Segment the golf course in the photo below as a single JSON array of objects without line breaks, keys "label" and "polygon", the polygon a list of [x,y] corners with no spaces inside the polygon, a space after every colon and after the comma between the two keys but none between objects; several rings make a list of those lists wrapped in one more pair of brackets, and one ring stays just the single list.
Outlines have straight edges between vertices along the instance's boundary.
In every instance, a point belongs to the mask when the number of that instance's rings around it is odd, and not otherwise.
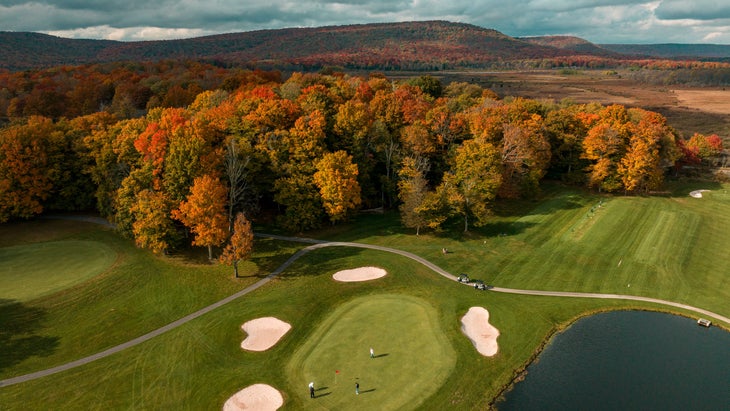
[{"label": "golf course", "polygon": [[[611,310],[661,310],[693,318],[708,317],[693,310],[656,302],[620,299],[512,294],[505,289],[646,297],[701,309],[730,318],[730,258],[726,257],[730,224],[730,184],[673,180],[665,192],[650,196],[606,195],[548,182],[536,200],[499,200],[489,224],[465,233],[459,221],[439,232],[422,231],[420,235],[401,226],[397,212],[359,215],[355,220],[299,235],[311,240],[300,241],[265,225],[254,227],[258,235],[252,257],[239,265],[240,277],[235,279],[232,267],[209,263],[204,247],[158,257],[100,224],[62,219],[38,219],[0,224],[0,408],[4,410],[222,409],[227,400],[246,387],[262,383],[277,389],[283,398],[282,410],[398,410],[489,409],[553,336],[584,315]],[[498,331],[496,355],[482,356],[462,330],[461,319],[473,306],[487,309],[490,322]],[[271,348],[261,351],[242,350],[242,323],[272,316],[292,326]],[[109,354],[62,371],[16,383],[12,379],[67,364],[150,335]],[[360,267],[377,267],[388,274],[372,280],[345,282],[332,278],[335,273]],[[454,281],[462,272],[495,288],[484,292]],[[712,325],[730,329],[730,323],[711,317]],[[315,399],[306,388],[310,381],[315,383]],[[688,195],[695,190],[707,190],[698,198]]]}]

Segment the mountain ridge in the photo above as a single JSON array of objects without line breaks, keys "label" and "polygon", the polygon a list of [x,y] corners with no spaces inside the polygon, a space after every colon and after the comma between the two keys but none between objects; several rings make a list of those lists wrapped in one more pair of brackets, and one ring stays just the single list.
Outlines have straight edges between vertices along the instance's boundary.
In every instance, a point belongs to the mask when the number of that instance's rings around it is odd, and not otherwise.
[{"label": "mountain ridge", "polygon": [[32,32],[0,32],[0,68],[12,71],[60,66],[129,61],[155,61],[175,59],[202,60],[230,65],[285,67],[300,69],[334,66],[350,68],[436,70],[461,67],[486,67],[504,62],[562,58],[574,56],[619,60],[641,57],[672,58],[672,49],[679,58],[694,52],[705,58],[730,58],[730,46],[713,48],[713,53],[696,47],[653,49],[649,46],[631,48],[626,45],[598,45],[577,37],[567,36],[511,37],[496,30],[463,23],[443,21],[419,21],[395,23],[376,23],[322,27],[271,29],[219,34],[183,39],[121,42],[112,40],[70,39]]},{"label": "mountain ridge", "polygon": [[434,67],[484,65],[493,61],[538,58],[550,58],[567,55],[568,51],[534,44],[513,38],[497,31],[463,23],[440,21],[384,23],[306,28],[273,29],[211,35],[187,39],[123,42],[108,40],[87,40],[67,39],[39,33],[17,32],[0,32],[0,68],[15,70],[42,68],[66,64],[85,64],[124,61],[151,61],[169,59],[209,59],[234,64],[277,64],[311,66],[335,65],[389,68],[408,66],[430,66]]}]

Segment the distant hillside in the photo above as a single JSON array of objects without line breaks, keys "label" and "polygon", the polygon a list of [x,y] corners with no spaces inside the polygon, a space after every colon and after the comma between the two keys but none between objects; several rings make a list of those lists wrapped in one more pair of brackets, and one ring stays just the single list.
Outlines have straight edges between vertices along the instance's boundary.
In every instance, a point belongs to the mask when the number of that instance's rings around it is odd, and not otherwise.
[{"label": "distant hillside", "polygon": [[497,31],[466,24],[437,21],[415,22],[266,30],[218,35],[188,39],[164,41],[126,42],[66,39],[34,33],[0,32],[0,67],[13,70],[71,64],[82,64],[121,61],[153,61],[167,59],[215,60],[233,64],[258,64],[304,66],[334,65],[353,68],[391,68],[434,69],[452,67],[482,66],[492,62],[565,56],[576,52],[512,38]]},{"label": "distant hillside", "polygon": [[118,44],[123,44],[118,42],[101,40],[82,40],[62,38],[39,33],[19,32],[0,32],[0,68],[15,70],[48,67],[71,64],[73,65],[90,63],[95,61],[103,50],[111,48]]},{"label": "distant hillside", "polygon": [[569,51],[575,54],[595,56],[609,58],[618,58],[625,57],[618,52],[607,49],[580,38],[572,36],[538,36],[534,37],[523,37],[518,39],[537,45],[548,47],[552,47]]},{"label": "distant hillside", "polygon": [[696,59],[730,60],[730,45],[702,44],[657,44],[649,45],[627,44],[601,44],[600,47],[619,53],[636,57],[643,57],[673,59],[687,59],[691,60]]},{"label": "distant hillside", "polygon": [[251,67],[304,69],[338,65],[344,68],[434,70],[450,68],[484,67],[527,60],[563,59],[563,65],[598,59],[609,65],[631,58],[663,58],[730,59],[730,46],[710,45],[597,45],[576,37],[554,36],[514,38],[493,30],[467,24],[438,21],[391,23],[252,31],[166,41],[122,42],[115,41],[66,39],[38,33],[16,32],[0,32],[0,69],[16,70],[126,61],[193,60]]}]

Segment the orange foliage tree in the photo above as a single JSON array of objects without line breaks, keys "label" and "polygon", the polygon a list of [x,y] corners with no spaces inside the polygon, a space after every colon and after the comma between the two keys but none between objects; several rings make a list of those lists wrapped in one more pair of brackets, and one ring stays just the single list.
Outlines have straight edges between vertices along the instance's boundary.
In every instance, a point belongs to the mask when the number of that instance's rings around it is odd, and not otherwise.
[{"label": "orange foliage tree", "polygon": [[46,135],[53,131],[53,126],[51,120],[40,117],[31,117],[26,125],[19,125],[0,130],[0,224],[12,218],[28,218],[43,211],[42,201],[47,198],[52,187],[51,174],[48,168],[47,159]]},{"label": "orange foliage tree", "polygon": [[236,279],[239,275],[238,266],[239,261],[247,259],[251,254],[253,250],[254,240],[254,234],[250,222],[243,213],[238,213],[233,224],[233,231],[228,244],[225,248],[220,258],[221,263],[233,265]]},{"label": "orange foliage tree", "polygon": [[208,250],[209,259],[212,259],[212,247],[221,245],[226,239],[228,227],[228,222],[226,210],[227,196],[227,189],[219,180],[208,173],[195,179],[187,199],[180,204],[179,208],[172,213],[173,217],[179,220],[193,231],[195,237],[192,245],[206,246]]}]

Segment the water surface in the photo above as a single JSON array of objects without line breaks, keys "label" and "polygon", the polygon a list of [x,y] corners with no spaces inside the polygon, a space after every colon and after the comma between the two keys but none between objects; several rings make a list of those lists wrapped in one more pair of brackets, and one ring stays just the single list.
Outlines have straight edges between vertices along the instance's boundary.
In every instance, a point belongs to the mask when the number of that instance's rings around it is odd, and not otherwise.
[{"label": "water surface", "polygon": [[505,401],[497,404],[499,410],[730,410],[730,333],[713,326],[708,329],[697,325],[693,319],[662,313],[639,311],[614,311],[583,318],[554,338],[535,362],[528,367],[528,376],[506,395]]}]

